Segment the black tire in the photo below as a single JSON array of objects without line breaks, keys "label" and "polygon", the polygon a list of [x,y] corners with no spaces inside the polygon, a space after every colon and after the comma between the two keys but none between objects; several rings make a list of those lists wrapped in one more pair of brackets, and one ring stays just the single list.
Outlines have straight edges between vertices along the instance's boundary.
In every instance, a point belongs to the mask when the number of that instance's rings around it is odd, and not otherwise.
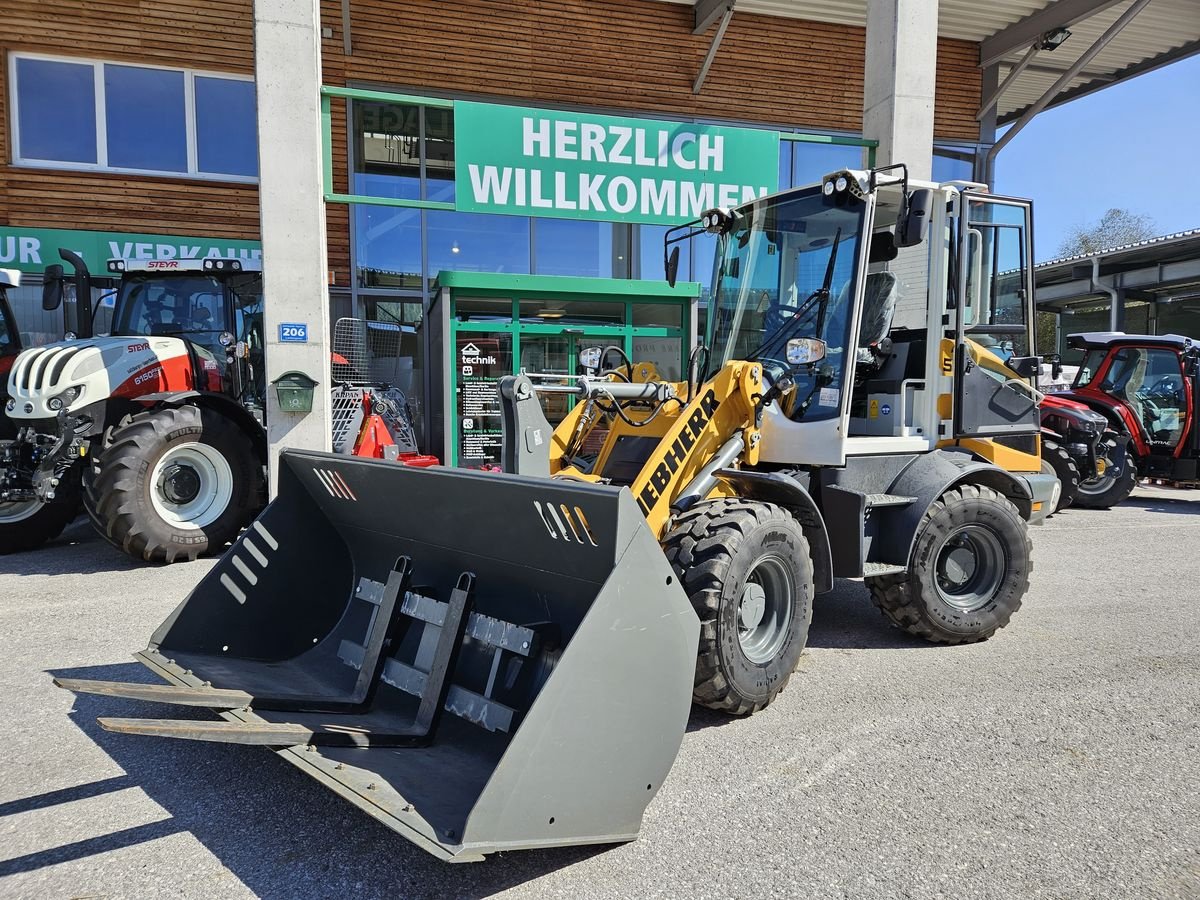
[{"label": "black tire", "polygon": [[43,503],[31,514],[17,508],[17,504],[0,504],[0,555],[33,550],[58,537],[68,524],[72,522],[79,512],[80,499],[76,472],[72,472],[56,492],[56,499],[48,503]]},{"label": "black tire", "polygon": [[1104,438],[1105,456],[1109,463],[1104,474],[1098,478],[1080,482],[1076,494],[1075,503],[1079,508],[1096,509],[1108,509],[1122,502],[1131,494],[1137,483],[1136,464],[1129,446],[1129,438],[1125,436]]},{"label": "black tire", "polygon": [[1071,507],[1076,496],[1080,480],[1080,473],[1077,464],[1062,446],[1052,441],[1042,440],[1042,463],[1048,465],[1060,482],[1061,489],[1059,501],[1053,513]]},{"label": "black tire", "polygon": [[[1027,525],[1014,504],[993,489],[978,485],[963,485],[946,491],[926,512],[918,528],[908,572],[865,579],[874,603],[895,625],[909,633],[937,643],[956,644],[984,641],[1009,622],[1028,590],[1032,548]],[[950,574],[968,569],[966,580],[956,585],[950,583]],[[957,555],[966,550],[967,564],[958,561]],[[948,576],[939,580],[939,571]]]},{"label": "black tire", "polygon": [[[88,480],[85,502],[94,525],[109,542],[130,555],[147,561],[171,563],[221,551],[253,517],[259,504],[260,469],[249,439],[236,424],[212,410],[185,406],[140,413],[115,429]],[[202,477],[203,462],[187,462],[186,452],[225,461],[228,472],[213,467],[212,474]],[[165,459],[184,459],[183,464],[155,475],[156,467]],[[186,489],[195,486],[197,479],[201,485],[190,501]],[[188,517],[193,504],[206,504],[195,516]],[[180,511],[173,522],[168,516],[173,506]],[[183,474],[177,479],[167,478],[170,471]]]},{"label": "black tire", "polygon": [[[785,509],[771,504],[733,499],[722,499],[698,504],[678,518],[662,545],[700,619],[701,627],[693,700],[700,705],[738,715],[748,715],[765,708],[786,685],[799,660],[807,640],[814,592],[812,560],[801,526]],[[746,614],[757,619],[753,625],[743,619]]]}]

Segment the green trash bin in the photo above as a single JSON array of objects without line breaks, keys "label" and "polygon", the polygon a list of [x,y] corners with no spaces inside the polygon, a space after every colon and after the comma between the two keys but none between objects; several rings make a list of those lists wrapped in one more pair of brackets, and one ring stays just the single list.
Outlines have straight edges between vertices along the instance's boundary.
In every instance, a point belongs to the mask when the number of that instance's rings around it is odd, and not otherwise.
[{"label": "green trash bin", "polygon": [[294,413],[308,413],[312,412],[314,391],[318,383],[306,374],[298,371],[288,371],[272,382],[276,391],[279,407],[283,412]]}]

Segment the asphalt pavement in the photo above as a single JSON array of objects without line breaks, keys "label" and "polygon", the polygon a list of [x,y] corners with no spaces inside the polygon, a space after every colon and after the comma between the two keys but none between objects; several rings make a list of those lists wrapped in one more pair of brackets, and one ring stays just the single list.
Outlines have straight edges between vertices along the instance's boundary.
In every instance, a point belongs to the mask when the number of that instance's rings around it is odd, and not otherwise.
[{"label": "asphalt pavement", "polygon": [[1122,507],[1106,512],[1069,510],[1034,531],[1033,587],[1011,625],[985,644],[953,648],[931,646],[893,630],[870,604],[862,584],[845,581],[817,603],[807,652],[786,692],[762,714],[739,721],[696,710],[673,771],[647,811],[640,840],[616,847],[516,852],[471,865],[445,865],[373,821],[267,750],[115,735],[99,730],[94,718],[169,712],[125,701],[73,695],[52,686],[51,675],[149,681],[130,655],[212,564],[208,561],[163,568],[139,566],[108,547],[80,522],[42,551],[0,558],[0,749],[0,897],[603,897],[904,897],[989,898],[1200,897],[1200,493],[1141,487]]}]

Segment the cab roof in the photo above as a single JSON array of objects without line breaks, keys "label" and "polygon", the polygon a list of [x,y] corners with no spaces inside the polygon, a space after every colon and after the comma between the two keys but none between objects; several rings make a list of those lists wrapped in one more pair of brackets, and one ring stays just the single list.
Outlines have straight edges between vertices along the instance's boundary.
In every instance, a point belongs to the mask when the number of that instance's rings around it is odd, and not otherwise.
[{"label": "cab roof", "polygon": [[1178,334],[1155,335],[1133,334],[1118,332],[1089,332],[1068,335],[1068,346],[1075,349],[1082,349],[1092,347],[1108,347],[1121,345],[1130,346],[1142,346],[1165,347],[1180,350],[1190,347],[1195,343],[1192,339]]}]

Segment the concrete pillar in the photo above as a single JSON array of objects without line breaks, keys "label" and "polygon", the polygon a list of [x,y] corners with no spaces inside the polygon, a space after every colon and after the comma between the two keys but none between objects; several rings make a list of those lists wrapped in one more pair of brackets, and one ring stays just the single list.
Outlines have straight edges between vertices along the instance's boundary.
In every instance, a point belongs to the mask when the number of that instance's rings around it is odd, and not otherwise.
[{"label": "concrete pillar", "polygon": [[931,179],[937,42],[938,0],[868,0],[863,121],[864,137],[880,142],[875,156],[877,165],[906,163],[911,178],[925,180]]},{"label": "concrete pillar", "polygon": [[[257,106],[260,164],[260,209],[263,251],[267,379],[272,382],[287,371],[302,371],[317,382],[311,414],[288,413],[280,410],[274,388],[268,387],[267,415],[271,465],[271,494],[275,492],[277,455],[285,447],[325,450],[331,449],[328,275],[325,208],[322,179],[322,142],[319,99],[321,79],[319,0],[254,0]],[[306,325],[307,342],[281,342],[283,324]]]}]

